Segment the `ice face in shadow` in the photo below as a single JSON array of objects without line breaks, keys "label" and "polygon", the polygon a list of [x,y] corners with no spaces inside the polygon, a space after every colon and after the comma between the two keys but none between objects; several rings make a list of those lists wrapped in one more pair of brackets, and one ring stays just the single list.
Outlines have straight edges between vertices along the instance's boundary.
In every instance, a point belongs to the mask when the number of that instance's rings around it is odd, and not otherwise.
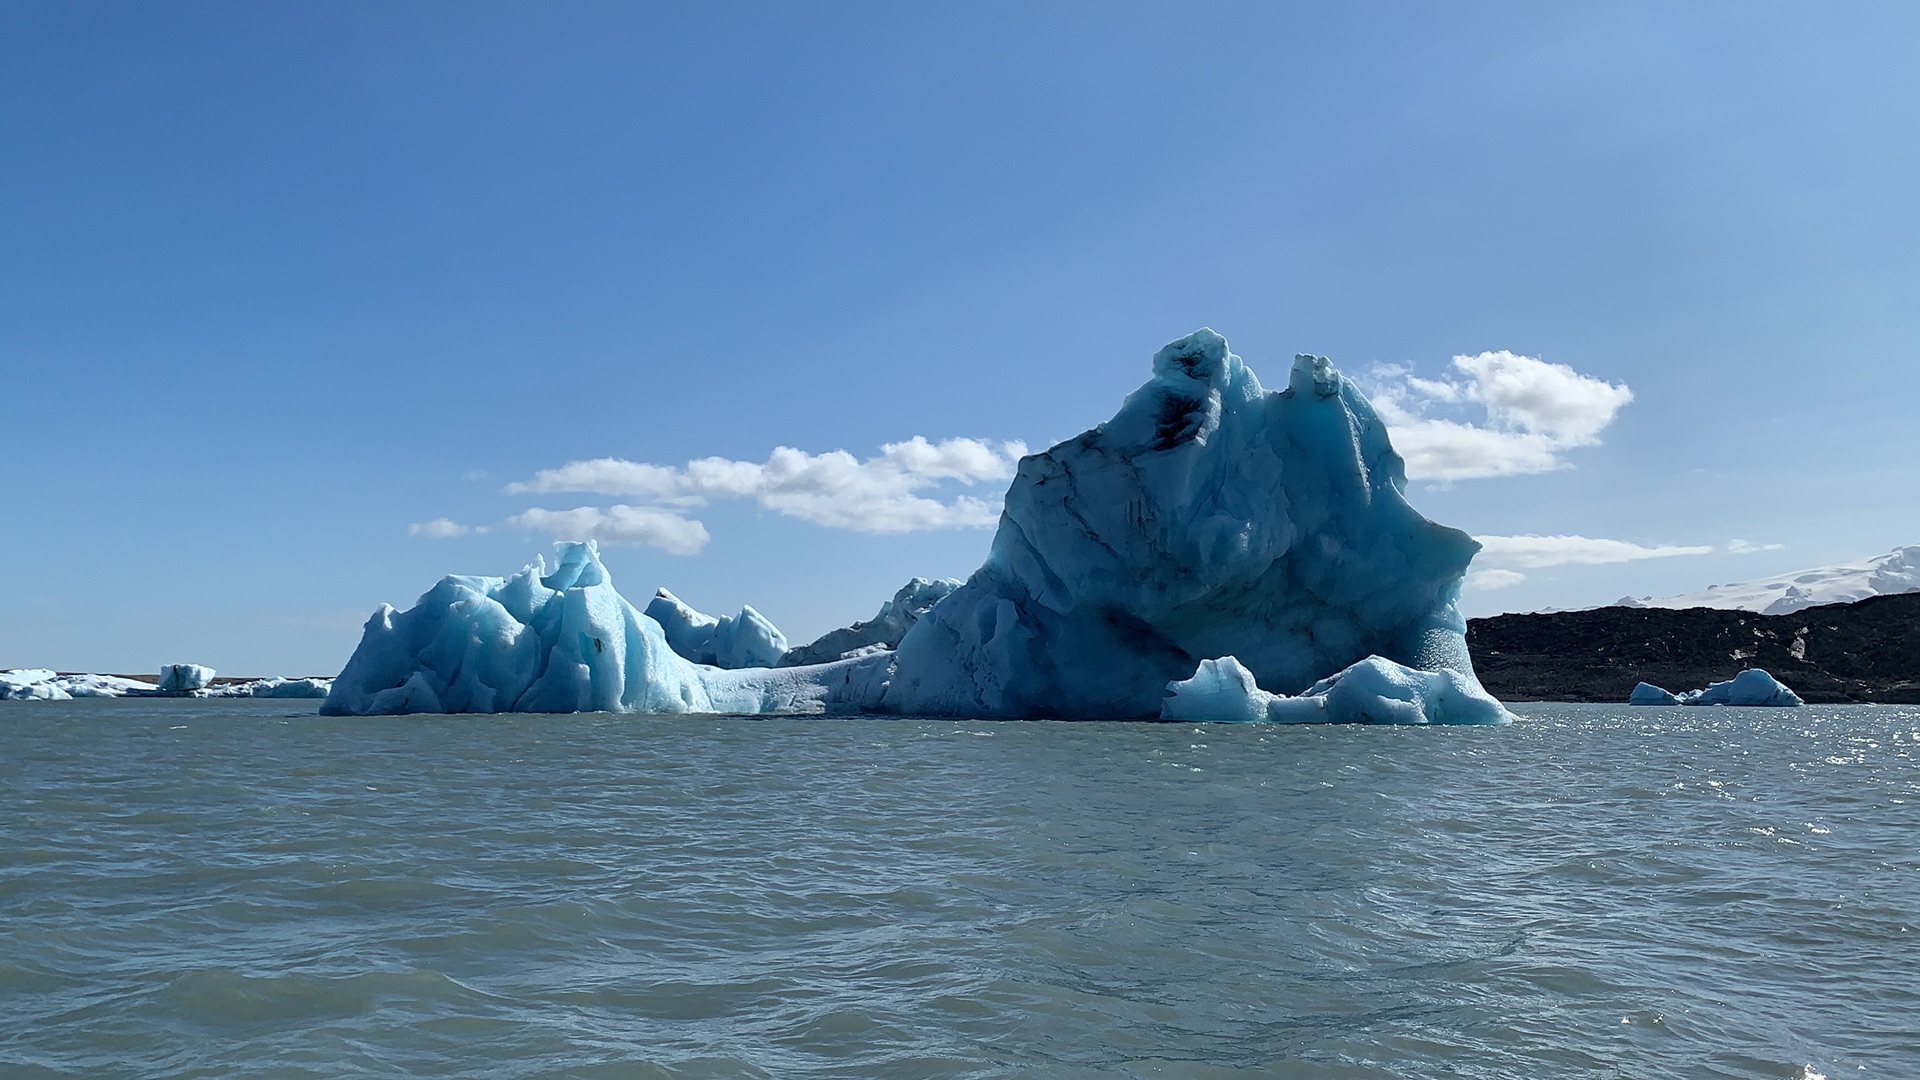
[{"label": "ice face in shadow", "polygon": [[1235,657],[1202,660],[1192,679],[1170,682],[1161,713],[1164,719],[1205,722],[1353,723],[1390,724],[1505,724],[1512,716],[1469,676],[1450,670],[1420,671],[1373,655],[1311,686],[1298,696],[1274,694],[1259,689],[1253,676]]},{"label": "ice face in shadow", "polygon": [[1477,692],[1456,602],[1464,572],[1478,546],[1468,535],[1427,521],[1404,500],[1404,467],[1364,395],[1320,357],[1297,357],[1286,390],[1269,393],[1217,333],[1203,329],[1162,349],[1153,359],[1153,377],[1105,424],[1021,462],[986,564],[903,637],[883,706],[900,713],[1010,717],[1158,717],[1168,683],[1191,678],[1202,660],[1233,656],[1266,692],[1294,694],[1373,655],[1421,671],[1451,671]]},{"label": "ice face in shadow", "polygon": [[789,649],[779,662],[782,667],[831,662],[862,650],[895,649],[908,630],[936,604],[960,587],[961,581],[949,578],[931,580],[915,576],[880,607],[874,618],[831,631],[809,644]]},{"label": "ice face in shadow", "polygon": [[813,712],[832,707],[850,707],[877,696],[873,665],[856,662],[802,669],[729,671],[691,663],[669,647],[660,623],[638,611],[616,591],[593,542],[556,544],[558,564],[549,574],[542,559],[509,578],[448,575],[404,613],[383,604],[366,623],[361,643],[333,684],[320,712],[330,714],[555,712],[742,713]]},{"label": "ice face in shadow", "polygon": [[660,588],[644,613],[660,625],[671,648],[679,655],[696,663],[728,669],[774,667],[788,650],[787,638],[772,623],[751,606],[744,606],[737,616],[714,617],[695,610],[666,589]]},{"label": "ice face in shadow", "polygon": [[160,692],[185,693],[200,690],[210,685],[216,674],[214,668],[192,664],[167,664],[160,667],[157,688]]}]

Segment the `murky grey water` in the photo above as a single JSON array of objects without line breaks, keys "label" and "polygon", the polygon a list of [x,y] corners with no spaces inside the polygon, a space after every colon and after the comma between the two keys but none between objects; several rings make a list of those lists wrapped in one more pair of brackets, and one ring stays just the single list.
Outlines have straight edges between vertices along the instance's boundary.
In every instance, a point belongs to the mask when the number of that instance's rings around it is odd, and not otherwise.
[{"label": "murky grey water", "polygon": [[1920,1077],[1920,709],[1859,707],[1766,711],[1523,705],[1513,728],[1436,730],[608,717],[331,719],[272,701],[0,703],[0,1076],[679,1076]]}]

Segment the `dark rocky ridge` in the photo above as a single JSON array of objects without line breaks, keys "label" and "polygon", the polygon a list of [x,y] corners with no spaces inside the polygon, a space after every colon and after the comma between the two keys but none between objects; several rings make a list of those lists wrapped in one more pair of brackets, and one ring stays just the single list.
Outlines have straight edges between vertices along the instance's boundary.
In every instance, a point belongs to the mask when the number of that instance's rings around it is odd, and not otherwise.
[{"label": "dark rocky ridge", "polygon": [[1477,672],[1487,690],[1506,701],[1625,702],[1636,682],[1645,681],[1679,693],[1724,680],[1746,667],[1764,668],[1810,703],[1920,703],[1920,592],[1814,607],[1783,615],[1701,608],[1677,610],[1612,607],[1546,614],[1512,614],[1469,621],[1467,640]]}]

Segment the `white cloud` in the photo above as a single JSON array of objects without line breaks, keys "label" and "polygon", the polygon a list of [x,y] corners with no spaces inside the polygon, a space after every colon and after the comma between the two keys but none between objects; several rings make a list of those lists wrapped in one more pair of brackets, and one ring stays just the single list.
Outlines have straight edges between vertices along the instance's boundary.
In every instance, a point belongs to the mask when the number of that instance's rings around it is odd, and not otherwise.
[{"label": "white cloud", "polygon": [[1592,565],[1615,564],[1646,559],[1711,554],[1715,549],[1709,545],[1644,545],[1632,542],[1575,535],[1528,535],[1475,537],[1482,545],[1482,551],[1476,558],[1476,566],[1543,568],[1564,565]]},{"label": "white cloud", "polygon": [[473,531],[470,527],[453,521],[445,517],[441,517],[429,521],[410,524],[408,528],[409,535],[434,539],[441,539],[461,536]]},{"label": "white cloud", "polygon": [[607,543],[629,543],[650,546],[678,555],[696,555],[710,539],[703,523],[662,507],[615,505],[606,508],[582,507],[567,510],[529,509],[506,520],[505,525],[549,534],[560,540],[594,539]]},{"label": "white cloud", "polygon": [[578,461],[537,473],[531,480],[508,485],[509,494],[582,493],[644,499],[651,507],[626,507],[631,510],[697,506],[718,499],[751,499],[765,509],[825,526],[880,535],[942,528],[988,526],[999,520],[1000,500],[964,495],[936,499],[928,491],[949,480],[966,485],[1009,480],[1027,446],[1017,440],[998,443],[962,438],[932,442],[918,435],[908,441],[883,445],[880,455],[862,460],[842,450],[816,454],[778,446],[763,463],[708,457],[676,467],[608,458]]},{"label": "white cloud", "polygon": [[1784,545],[1776,543],[1755,543],[1742,539],[1735,539],[1729,541],[1726,549],[1729,554],[1747,554],[1777,550],[1781,549]]},{"label": "white cloud", "polygon": [[[1361,381],[1406,463],[1408,478],[1441,481],[1535,474],[1568,467],[1563,452],[1599,443],[1599,435],[1634,397],[1630,388],[1580,374],[1570,367],[1504,351],[1453,357],[1454,376],[1439,380],[1418,379],[1407,366],[1374,368]],[[1426,415],[1430,409],[1477,405],[1486,413],[1483,423]]]},{"label": "white cloud", "polygon": [[1484,591],[1504,588],[1519,584],[1526,580],[1525,574],[1507,569],[1485,569],[1468,572],[1464,583],[1466,588]]}]

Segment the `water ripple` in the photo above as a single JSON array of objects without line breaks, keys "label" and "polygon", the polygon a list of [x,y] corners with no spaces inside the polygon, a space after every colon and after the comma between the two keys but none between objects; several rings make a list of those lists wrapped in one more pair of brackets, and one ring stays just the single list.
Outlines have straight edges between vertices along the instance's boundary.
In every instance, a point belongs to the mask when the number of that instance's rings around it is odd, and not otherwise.
[{"label": "water ripple", "polygon": [[1178,1077],[1894,1077],[1920,1074],[1920,860],[1910,803],[1920,795],[1920,708],[1819,707],[1787,712],[1526,705],[1512,728],[1455,730],[576,717],[358,719],[289,715],[284,702],[81,701],[0,705],[0,1075],[32,1077],[399,1076],[602,1077],[1129,1076]]}]

